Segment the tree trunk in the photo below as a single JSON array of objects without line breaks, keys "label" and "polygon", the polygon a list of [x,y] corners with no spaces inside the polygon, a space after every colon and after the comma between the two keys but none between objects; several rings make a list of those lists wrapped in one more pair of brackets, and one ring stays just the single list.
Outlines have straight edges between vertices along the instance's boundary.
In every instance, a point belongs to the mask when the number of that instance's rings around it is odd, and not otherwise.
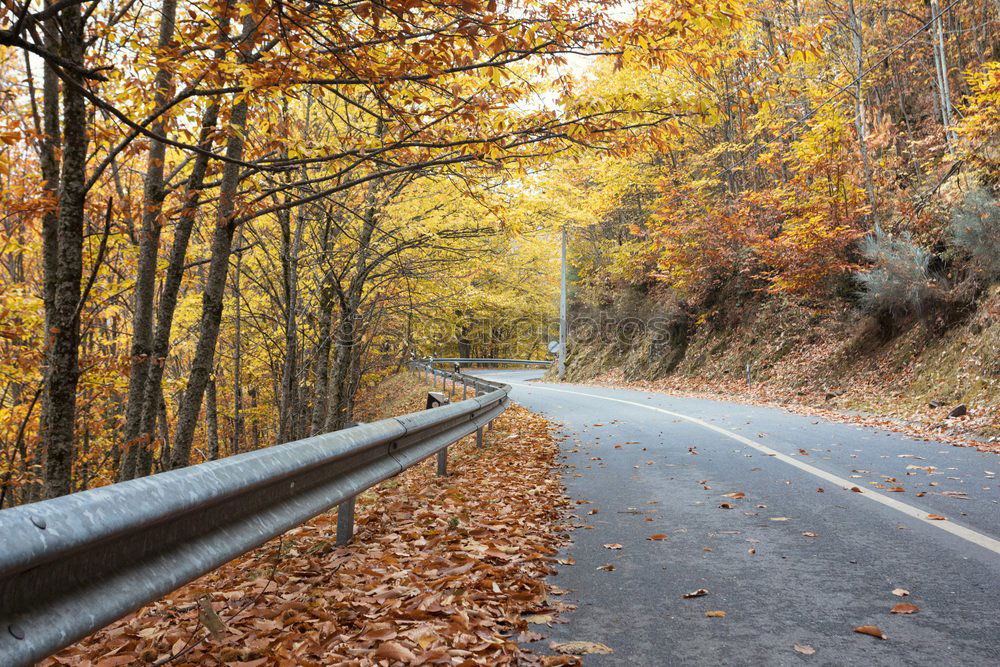
[{"label": "tree trunk", "polygon": [[864,56],[862,26],[861,20],[855,8],[854,0],[848,0],[849,23],[852,37],[855,65],[855,122],[858,138],[859,151],[861,155],[865,185],[870,211],[871,220],[877,220],[877,210],[871,162],[867,142],[867,124],[863,86]]},{"label": "tree trunk", "polygon": [[[146,389],[153,352],[153,319],[155,295],[155,283],[161,226],[162,206],[164,198],[164,165],[167,145],[154,139],[150,144],[144,181],[142,213],[134,299],[133,328],[128,395],[124,428],[125,455],[118,479],[130,479],[136,476],[140,468],[138,461],[143,457],[151,457],[151,439],[141,440],[141,422]],[[162,0],[157,49],[162,53],[170,47],[175,31],[176,0]],[[160,68],[156,73],[153,86],[154,94],[153,108],[161,108],[167,103],[172,74],[168,68]],[[167,123],[165,113],[155,121],[151,129],[157,135],[166,135]]]},{"label": "tree trunk", "polygon": [[218,424],[217,395],[215,378],[214,375],[209,381],[206,388],[206,422],[209,460],[217,460],[220,454]]},{"label": "tree trunk", "polygon": [[[241,289],[240,280],[242,272],[242,251],[238,251],[236,261],[232,290],[234,298],[234,341],[233,348],[234,352],[233,367],[233,425],[231,447],[231,453],[236,454],[240,452],[243,427],[243,418],[242,407],[243,403],[242,378],[242,328]],[[241,244],[242,234],[238,233],[236,244],[238,248]]]},{"label": "tree trunk", "polygon": [[[43,136],[40,142],[40,164],[43,181],[42,187],[47,203],[42,219],[43,264],[44,350],[52,350],[55,306],[55,295],[58,275],[59,237],[59,218],[58,207],[60,172],[61,167],[58,148],[61,142],[60,111],[60,90],[58,76],[47,62],[43,69],[42,124]],[[48,433],[51,416],[51,403],[48,391],[49,364],[47,353],[43,372],[44,382],[41,398],[41,407],[39,423],[40,438],[43,443],[49,443]],[[44,21],[44,41],[47,51],[57,52],[58,27],[55,17]],[[25,501],[37,499],[44,490],[33,483],[25,492]],[[46,446],[39,451],[40,462],[44,467]],[[25,466],[30,462],[23,460]],[[52,5],[50,0],[45,6]]]},{"label": "tree trunk", "polygon": [[[71,493],[71,487],[77,385],[79,378],[79,338],[87,148],[87,108],[82,90],[83,82],[76,78],[73,84],[64,84],[63,134],[61,176],[57,237],[58,241],[56,280],[51,323],[51,339],[48,354],[49,368],[47,387],[49,412],[46,437],[45,494],[49,498]],[[58,15],[62,37],[60,53],[64,59],[80,68],[84,66],[84,21],[80,5],[71,5],[62,9]],[[66,77],[77,76],[66,70]]]},{"label": "tree trunk", "polygon": [[[214,365],[215,349],[219,333],[228,268],[235,229],[234,218],[235,199],[239,181],[240,165],[228,161],[224,168],[220,189],[218,219],[213,236],[210,264],[203,299],[200,333],[188,381],[178,414],[170,465],[171,469],[183,468],[189,464],[197,419],[204,393]],[[230,120],[231,131],[227,141],[226,156],[233,160],[242,160],[248,108],[244,99],[234,105]],[[244,32],[253,28],[251,24]]]}]

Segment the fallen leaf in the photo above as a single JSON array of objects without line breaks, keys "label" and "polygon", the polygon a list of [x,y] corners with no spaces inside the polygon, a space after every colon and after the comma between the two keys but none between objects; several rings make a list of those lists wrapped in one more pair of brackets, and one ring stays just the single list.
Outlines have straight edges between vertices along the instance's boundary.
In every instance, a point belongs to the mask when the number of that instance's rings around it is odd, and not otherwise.
[{"label": "fallen leaf", "polygon": [[770,520],[775,521],[787,521],[790,519],[787,517],[771,517]]},{"label": "fallen leaf", "polygon": [[705,612],[705,616],[711,618],[723,618],[726,616],[726,612],[721,610],[710,610]]},{"label": "fallen leaf", "polygon": [[891,613],[896,614],[912,614],[918,612],[919,608],[915,605],[910,603],[898,603],[891,608]]},{"label": "fallen leaf", "polygon": [[824,493],[824,489],[822,487],[818,487],[817,490],[818,493]]},{"label": "fallen leaf", "polygon": [[683,593],[682,598],[687,599],[695,598],[705,596],[708,594],[708,589],[701,588],[691,592]]},{"label": "fallen leaf", "polygon": [[901,597],[910,595],[910,593],[907,589],[897,588],[892,591],[893,595]]},{"label": "fallen leaf", "polygon": [[604,544],[603,547],[610,550],[618,550],[622,549],[622,545],[617,543],[611,543],[607,544]]},{"label": "fallen leaf", "polygon": [[528,623],[541,624],[550,624],[553,620],[554,616],[547,614],[529,614],[521,617]]},{"label": "fallen leaf", "polygon": [[572,655],[600,654],[609,655],[613,653],[612,649],[606,645],[601,643],[585,641],[571,641],[567,642],[550,642],[551,649],[560,653]]},{"label": "fallen leaf", "polygon": [[850,489],[852,492],[861,493],[862,491],[862,489],[856,486],[855,486]]},{"label": "fallen leaf", "polygon": [[745,492],[731,492],[729,493],[721,494],[727,497],[735,499],[741,499],[745,498]]},{"label": "fallen leaf", "polygon": [[386,658],[409,664],[413,664],[417,662],[416,655],[399,643],[392,641],[388,641],[380,644],[373,654],[377,657]]},{"label": "fallen leaf", "polygon": [[806,537],[813,538],[817,537],[817,533],[810,531],[804,531],[806,532],[802,532],[802,535]]},{"label": "fallen leaf", "polygon": [[868,635],[883,640],[889,639],[879,627],[870,625],[862,625],[854,628],[854,632],[856,633]]},{"label": "fallen leaf", "polygon": [[615,570],[615,565],[610,563],[606,564],[604,564],[597,567],[596,569],[599,570],[606,571],[610,572]]},{"label": "fallen leaf", "polygon": [[936,514],[931,513],[933,514],[928,514],[926,518],[930,520],[934,520],[945,521],[948,519],[946,517]]},{"label": "fallen leaf", "polygon": [[668,539],[668,537],[666,534],[658,533],[649,536],[646,540],[653,541],[662,541]]},{"label": "fallen leaf", "polygon": [[811,655],[815,654],[816,650],[812,646],[795,644],[793,648],[795,651],[805,655]]},{"label": "fallen leaf", "polygon": [[892,492],[905,492],[904,488],[900,486],[896,486],[894,487],[888,488],[887,491]]}]

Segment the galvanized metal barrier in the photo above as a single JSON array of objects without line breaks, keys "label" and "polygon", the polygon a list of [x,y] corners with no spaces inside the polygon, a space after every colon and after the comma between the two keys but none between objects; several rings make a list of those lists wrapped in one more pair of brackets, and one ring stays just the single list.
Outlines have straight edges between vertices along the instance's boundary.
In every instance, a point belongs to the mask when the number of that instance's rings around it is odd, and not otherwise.
[{"label": "galvanized metal barrier", "polygon": [[427,363],[433,364],[442,363],[458,363],[462,365],[543,365],[547,366],[552,364],[553,360],[535,360],[513,359],[477,358],[431,358],[424,361]]},{"label": "galvanized metal barrier", "polygon": [[463,401],[181,469],[0,511],[0,666],[31,664],[339,504],[337,539],[342,544],[352,537],[355,496],[439,452],[439,473],[449,445],[474,431],[481,446],[482,432],[508,405],[509,386],[462,376],[462,386],[474,388],[474,396]]}]

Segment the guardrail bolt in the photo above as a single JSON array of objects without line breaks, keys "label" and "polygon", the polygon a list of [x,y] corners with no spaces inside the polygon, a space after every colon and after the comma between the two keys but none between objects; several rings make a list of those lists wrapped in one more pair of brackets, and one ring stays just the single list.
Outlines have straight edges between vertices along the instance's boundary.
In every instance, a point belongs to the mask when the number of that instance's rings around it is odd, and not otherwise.
[{"label": "guardrail bolt", "polygon": [[350,542],[353,537],[354,531],[354,526],[355,504],[356,496],[353,496],[343,502],[338,506],[337,519],[336,545],[343,546]]},{"label": "guardrail bolt", "polygon": [[44,518],[36,515],[31,515],[30,520],[36,527],[43,530],[46,529],[47,524]]},{"label": "guardrail bolt", "polygon": [[25,634],[22,628],[18,625],[14,623],[10,623],[8,626],[8,631],[14,638],[18,640],[22,640],[25,638]]}]

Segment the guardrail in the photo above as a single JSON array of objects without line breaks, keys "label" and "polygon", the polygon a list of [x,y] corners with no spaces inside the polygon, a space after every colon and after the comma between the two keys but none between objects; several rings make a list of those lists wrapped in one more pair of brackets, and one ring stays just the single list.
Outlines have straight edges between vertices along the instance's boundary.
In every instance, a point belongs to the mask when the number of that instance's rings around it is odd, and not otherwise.
[{"label": "guardrail", "polygon": [[197,465],[0,511],[0,665],[31,664],[339,504],[337,540],[341,545],[353,536],[354,501],[357,494],[437,453],[439,474],[446,474],[447,446],[474,432],[481,447],[484,429],[507,408],[510,386],[452,373],[472,397],[463,401]]},{"label": "guardrail", "polygon": [[465,365],[474,364],[520,365],[550,365],[554,362],[551,360],[532,360],[510,359],[480,358],[430,358],[424,361],[431,364],[442,363],[457,363]]}]

